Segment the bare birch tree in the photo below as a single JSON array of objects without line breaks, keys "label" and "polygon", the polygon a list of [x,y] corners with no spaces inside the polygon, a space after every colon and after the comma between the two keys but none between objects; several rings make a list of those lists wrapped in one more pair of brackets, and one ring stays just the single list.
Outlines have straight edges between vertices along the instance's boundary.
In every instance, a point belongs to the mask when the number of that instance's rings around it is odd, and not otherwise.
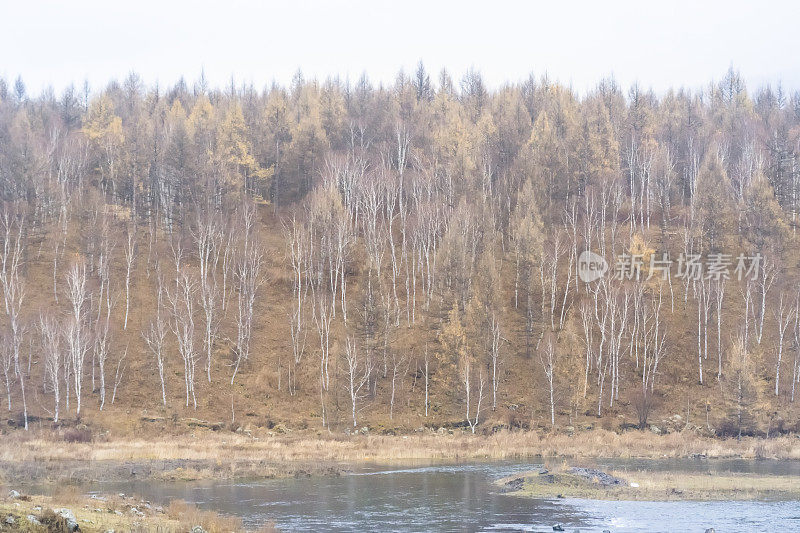
[{"label": "bare birch tree", "polygon": [[720,277],[719,279],[712,281],[715,307],[715,313],[717,321],[717,342],[718,364],[717,380],[721,380],[723,366],[722,361],[723,348],[722,345],[722,318],[723,304],[725,293],[726,280],[725,277]]},{"label": "bare birch tree", "polygon": [[100,410],[102,411],[104,407],[106,398],[106,393],[105,364],[109,355],[110,349],[110,335],[111,315],[113,304],[113,298],[109,287],[106,292],[105,301],[100,300],[99,305],[101,311],[105,303],[105,316],[96,320],[93,334],[94,346],[94,356],[99,366],[100,384]]},{"label": "bare birch tree", "polygon": [[125,310],[123,326],[123,330],[127,329],[130,304],[130,292],[131,278],[133,271],[134,264],[136,256],[136,233],[134,227],[129,227],[126,232],[125,253]]},{"label": "bare birch tree", "polygon": [[73,386],[76,402],[76,415],[80,415],[82,400],[82,390],[85,356],[89,349],[89,333],[86,326],[85,307],[89,298],[87,283],[86,263],[80,260],[72,264],[67,274],[67,291],[68,299],[71,305],[71,314],[65,330],[70,366],[73,379]]},{"label": "bare birch tree", "polygon": [[430,377],[429,362],[430,362],[427,343],[426,342],[425,351],[424,361],[425,385],[425,417],[429,416],[428,415],[429,403],[429,375]]},{"label": "bare birch tree", "polygon": [[347,338],[346,342],[345,351],[348,375],[348,391],[351,402],[353,427],[357,427],[357,403],[361,400],[364,395],[364,388],[369,382],[373,363],[367,352],[364,356],[360,355],[354,339]]},{"label": "bare birch tree", "polygon": [[251,237],[250,241],[244,243],[244,247],[237,258],[235,270],[238,292],[237,338],[236,343],[236,359],[231,383],[232,385],[242,362],[247,361],[249,357],[254,315],[254,306],[258,289],[264,283],[264,264],[263,253],[260,243]]},{"label": "bare birch tree", "polygon": [[172,290],[167,290],[166,294],[170,304],[172,317],[170,326],[177,340],[179,352],[184,364],[184,375],[186,399],[185,404],[188,408],[190,400],[196,410],[197,402],[195,391],[195,372],[198,358],[195,346],[195,329],[194,308],[197,289],[197,280],[188,272],[186,268],[182,268],[177,274],[176,287]]},{"label": "bare birch tree", "polygon": [[393,419],[394,408],[396,395],[397,384],[407,373],[409,360],[403,355],[398,354],[396,350],[392,350],[392,357],[391,387],[390,402],[390,420]]},{"label": "bare birch tree", "polygon": [[[107,218],[103,216],[99,241],[97,244],[97,252],[96,273],[98,280],[97,298],[98,302],[95,323],[95,330],[98,330],[102,315],[104,299],[108,297],[110,293],[110,265],[112,260],[115,243],[111,236],[111,231]],[[92,355],[92,389],[94,392],[96,381],[97,350],[93,350]]]},{"label": "bare birch tree", "polygon": [[153,355],[155,359],[161,385],[162,403],[165,407],[167,404],[166,398],[165,375],[165,352],[164,350],[168,326],[164,316],[164,295],[163,276],[159,267],[157,270],[157,295],[155,316],[151,321],[148,327],[142,334],[145,342]]},{"label": "bare birch tree", "polygon": [[308,285],[305,281],[307,267],[307,255],[310,248],[309,237],[302,223],[293,217],[290,224],[283,224],[289,246],[289,255],[292,274],[292,286],[293,292],[292,309],[289,314],[290,336],[292,348],[292,361],[290,365],[288,380],[288,391],[293,395],[296,389],[296,372],[305,352],[307,332],[305,313],[306,301],[308,290]]},{"label": "bare birch tree", "polygon": [[126,347],[119,359],[116,369],[114,380],[111,403],[114,404],[116,398],[119,385],[121,384],[124,373],[126,366],[125,362],[127,355],[128,348]]},{"label": "bare birch tree", "polygon": [[800,292],[799,290],[795,297],[794,314],[794,322],[793,326],[794,334],[794,358],[792,378],[790,400],[793,403],[795,398],[796,385],[800,379]]},{"label": "bare birch tree", "polygon": [[483,372],[483,368],[478,368],[478,381],[477,402],[474,413],[474,419],[472,416],[472,400],[474,384],[473,381],[474,375],[473,364],[469,355],[466,354],[462,356],[460,364],[461,379],[465,392],[465,399],[466,419],[473,435],[479,422],[481,407],[484,397],[485,378]]},{"label": "bare birch tree", "polygon": [[756,286],[758,290],[759,306],[754,310],[756,315],[755,328],[756,342],[760,345],[762,340],[767,301],[768,294],[778,275],[779,269],[776,261],[770,257],[766,257],[762,262],[761,268],[759,269]]},{"label": "bare birch tree", "polygon": [[492,375],[492,411],[496,410],[497,400],[497,393],[499,386],[499,379],[498,377],[499,367],[501,363],[500,350],[503,339],[497,311],[491,311],[489,319],[489,346]]},{"label": "bare birch tree", "polygon": [[23,407],[24,429],[28,430],[28,419],[27,404],[25,392],[25,377],[20,364],[20,354],[23,332],[21,317],[22,308],[25,297],[25,281],[22,275],[22,265],[24,249],[24,217],[14,215],[6,208],[0,215],[3,238],[0,261],[0,284],[2,284],[5,311],[9,321],[11,350],[13,362],[14,373],[20,386]]},{"label": "bare birch tree", "polygon": [[13,351],[10,342],[4,336],[0,338],[0,364],[3,370],[7,395],[7,406],[9,413],[12,409],[11,386],[11,377],[14,371],[14,366]]},{"label": "bare birch tree", "polygon": [[666,354],[666,329],[661,311],[662,307],[662,286],[659,286],[658,296],[647,299],[641,309],[642,316],[641,321],[642,327],[640,336],[642,359],[642,379],[641,390],[635,401],[639,419],[639,429],[645,429],[653,404],[653,397],[659,365]]},{"label": "bare birch tree", "polygon": [[543,352],[539,354],[542,367],[548,384],[551,427],[555,428],[555,408],[554,385],[554,381],[556,362],[556,356],[555,349],[552,338],[549,338]]},{"label": "bare birch tree", "polygon": [[785,293],[781,291],[780,295],[778,308],[774,310],[777,328],[777,335],[778,339],[776,368],[775,379],[775,395],[779,396],[780,375],[784,344],[785,337],[787,328],[794,318],[794,311],[790,303],[787,302]]},{"label": "bare birch tree", "polygon": [[192,234],[194,240],[199,266],[199,296],[204,318],[203,327],[203,347],[206,357],[206,373],[208,382],[212,383],[212,365],[213,349],[219,327],[218,310],[219,291],[217,285],[216,271],[222,245],[223,233],[217,222],[213,212],[206,212],[197,207],[196,227]]}]

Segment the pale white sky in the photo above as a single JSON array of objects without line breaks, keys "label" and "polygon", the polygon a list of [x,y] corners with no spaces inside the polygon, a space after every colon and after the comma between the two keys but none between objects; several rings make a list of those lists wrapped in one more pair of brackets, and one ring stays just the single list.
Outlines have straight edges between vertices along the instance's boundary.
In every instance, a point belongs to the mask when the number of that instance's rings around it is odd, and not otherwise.
[{"label": "pale white sky", "polygon": [[699,88],[721,78],[731,64],[738,68],[750,86],[781,80],[787,89],[800,89],[800,30],[800,1],[704,1],[700,0],[545,2],[403,0],[384,5],[376,1],[307,2],[188,1],[152,0],[129,1],[126,6],[114,1],[0,1],[0,75],[12,82],[21,73],[30,93],[38,94],[47,84],[59,91],[71,82],[80,86],[86,77],[96,90],[113,78],[121,80],[133,69],[148,83],[172,84],[183,74],[191,84],[203,68],[212,85],[227,85],[232,75],[239,82],[254,82],[259,88],[274,80],[287,84],[299,67],[307,77],[323,78],[334,73],[354,81],[365,71],[374,83],[392,81],[401,67],[410,72],[421,58],[435,81],[439,70],[445,65],[457,82],[469,67],[479,69],[491,87],[545,73],[583,92],[611,74],[625,87],[635,81],[661,92],[669,86]]}]

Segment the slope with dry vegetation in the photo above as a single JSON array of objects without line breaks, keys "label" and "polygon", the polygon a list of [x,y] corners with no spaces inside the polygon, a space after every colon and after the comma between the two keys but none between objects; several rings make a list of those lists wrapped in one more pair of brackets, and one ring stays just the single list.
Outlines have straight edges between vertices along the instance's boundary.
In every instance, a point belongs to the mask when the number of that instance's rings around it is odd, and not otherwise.
[{"label": "slope with dry vegetation", "polygon": [[[609,81],[583,96],[544,78],[489,91],[474,71],[457,87],[445,71],[435,86],[421,65],[413,77],[401,75],[393,87],[298,80],[289,88],[209,90],[204,84],[147,89],[135,75],[92,94],[28,97],[21,83],[12,92],[0,83],[0,150],[2,330],[0,360],[9,423],[0,428],[4,435],[27,427],[77,441],[229,430],[260,436],[308,429],[351,433],[367,426],[374,433],[451,430],[488,434],[503,429],[557,428],[568,434],[594,428],[727,436],[773,436],[798,430],[795,392],[800,374],[800,299],[796,290],[797,139],[798,99],[764,88],[751,97],[734,71],[703,94],[680,91],[658,96],[634,86],[626,93]],[[588,284],[579,278],[578,261],[583,250],[595,251],[611,265],[607,275]],[[686,276],[693,257],[702,258],[702,276]]]}]

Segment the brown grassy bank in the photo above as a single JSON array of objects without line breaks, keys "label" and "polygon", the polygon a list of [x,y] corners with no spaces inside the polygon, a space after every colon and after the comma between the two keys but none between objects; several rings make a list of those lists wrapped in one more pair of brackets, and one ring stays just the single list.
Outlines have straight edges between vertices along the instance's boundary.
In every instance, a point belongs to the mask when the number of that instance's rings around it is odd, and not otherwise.
[{"label": "brown grassy bank", "polygon": [[65,442],[48,433],[37,435],[12,434],[0,444],[0,462],[7,482],[23,476],[29,479],[67,478],[80,480],[140,478],[185,479],[238,477],[268,477],[315,474],[334,474],[352,465],[367,462],[385,463],[420,460],[448,460],[457,461],[514,459],[530,457],[565,457],[678,458],[682,457],[800,459],[800,439],[794,436],[784,436],[768,439],[750,437],[739,440],[704,437],[690,432],[681,432],[662,435],[636,431],[618,433],[598,429],[573,434],[505,431],[486,436],[457,432],[451,434],[419,433],[398,436],[354,435],[337,435],[313,432],[294,432],[283,435],[246,436],[241,434],[209,431],[163,439],[96,440],[92,442]]}]

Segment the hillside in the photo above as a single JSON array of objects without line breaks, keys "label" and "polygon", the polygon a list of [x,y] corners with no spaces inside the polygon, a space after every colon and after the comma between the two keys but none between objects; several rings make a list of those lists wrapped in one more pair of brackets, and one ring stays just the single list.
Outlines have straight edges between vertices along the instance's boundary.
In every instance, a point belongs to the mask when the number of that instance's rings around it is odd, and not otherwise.
[{"label": "hillside", "polygon": [[[212,90],[182,83],[166,91],[144,86],[135,75],[91,94],[26,96],[24,85],[0,86],[0,227],[3,299],[1,363],[9,421],[1,431],[43,430],[82,439],[79,431],[116,436],[189,432],[198,427],[242,431],[307,429],[404,433],[426,427],[489,433],[502,428],[572,431],[580,428],[682,430],[717,436],[764,435],[800,431],[795,391],[800,375],[800,298],[797,291],[798,101],[764,87],[751,96],[734,71],[703,95],[682,91],[658,95],[633,87],[627,93],[609,81],[583,96],[543,78],[490,91],[473,71],[457,86],[445,71],[435,86],[423,66],[391,87],[298,79],[290,88]],[[605,275],[587,282],[584,250],[607,262]]]}]

